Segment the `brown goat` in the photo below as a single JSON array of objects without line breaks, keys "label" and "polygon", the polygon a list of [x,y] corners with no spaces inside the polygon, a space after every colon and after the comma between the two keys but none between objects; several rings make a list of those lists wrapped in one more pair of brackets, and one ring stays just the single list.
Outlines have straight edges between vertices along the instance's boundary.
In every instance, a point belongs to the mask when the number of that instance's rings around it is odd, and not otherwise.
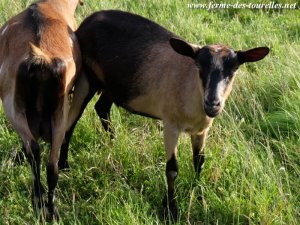
[{"label": "brown goat", "polygon": [[[23,144],[23,150],[31,166],[33,177],[33,187],[32,202],[35,210],[43,209],[44,216],[48,219],[52,219],[58,215],[54,203],[55,188],[58,180],[58,164],[59,150],[63,141],[66,129],[68,115],[70,106],[69,95],[72,89],[76,74],[81,65],[81,54],[77,39],[74,33],[76,26],[74,15],[77,4],[83,2],[78,0],[41,0],[9,20],[0,30],[0,96],[2,100],[5,113],[15,130],[21,137]],[[37,142],[40,137],[51,144],[51,148],[49,160],[47,167],[48,203],[44,206],[43,199],[44,190],[40,181],[40,149]]]},{"label": "brown goat", "polygon": [[164,142],[167,154],[166,172],[168,188],[168,194],[164,201],[164,206],[171,213],[172,217],[177,218],[178,211],[174,191],[174,184],[178,171],[176,156],[178,136],[182,131],[191,134],[195,170],[199,176],[204,160],[203,148],[206,136],[215,116],[221,112],[232,87],[235,72],[242,63],[253,62],[263,59],[270,51],[267,47],[256,48],[245,51],[235,51],[223,45],[210,45],[202,47],[187,43],[169,31],[155,23],[139,16],[124,12],[112,11],[103,11],[93,14],[84,21],[76,32],[82,50],[82,54],[85,70],[81,75],[76,86],[69,125],[70,129],[66,136],[67,140],[61,151],[60,166],[66,166],[67,150],[67,144],[77,120],[87,103],[96,91],[103,91],[96,105],[96,109],[103,122],[106,129],[110,108],[113,102],[136,114],[144,115],[163,120]]}]

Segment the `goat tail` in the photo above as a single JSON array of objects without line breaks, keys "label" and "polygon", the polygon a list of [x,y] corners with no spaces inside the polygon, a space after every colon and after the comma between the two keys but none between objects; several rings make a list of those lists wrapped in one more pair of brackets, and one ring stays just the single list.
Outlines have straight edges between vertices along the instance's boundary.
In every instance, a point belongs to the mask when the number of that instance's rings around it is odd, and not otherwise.
[{"label": "goat tail", "polygon": [[29,43],[29,56],[28,58],[30,63],[34,65],[45,65],[43,66],[49,65],[51,64],[51,60],[49,56],[46,54],[39,48],[32,43]]},{"label": "goat tail", "polygon": [[[65,87],[66,71],[66,63],[62,59],[58,58],[51,57],[40,49],[40,48],[29,42],[29,47],[28,51],[27,56],[20,64],[18,68],[16,84],[16,91],[18,94],[22,103],[30,104],[30,108],[36,108],[41,109],[45,107],[41,102],[48,102],[51,107],[51,112],[56,107],[58,99],[63,96]],[[36,106],[35,103],[39,105],[40,106]]]},{"label": "goat tail", "polygon": [[33,44],[34,43],[29,43],[29,50],[27,56],[21,63],[18,68],[17,83],[29,84],[36,89],[42,86],[48,86],[52,93],[58,94],[58,97],[62,95],[64,91],[66,67],[66,63],[62,59],[53,57],[52,58],[38,47]]},{"label": "goat tail", "polygon": [[46,80],[50,78],[50,77],[60,79],[62,78],[66,71],[66,65],[64,61],[62,59],[58,58],[51,58],[38,47],[32,43],[29,43],[29,55],[27,59],[24,63],[26,64],[27,68],[28,74],[35,74],[31,72],[37,72],[40,74],[35,78],[42,80]]}]

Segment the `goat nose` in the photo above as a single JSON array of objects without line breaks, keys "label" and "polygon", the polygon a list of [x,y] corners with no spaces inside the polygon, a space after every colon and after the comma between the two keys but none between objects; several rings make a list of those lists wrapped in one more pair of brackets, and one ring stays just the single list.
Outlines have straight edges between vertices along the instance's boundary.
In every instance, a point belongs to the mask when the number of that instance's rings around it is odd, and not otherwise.
[{"label": "goat nose", "polygon": [[212,107],[219,107],[220,105],[220,100],[216,99],[206,99],[205,102],[206,105]]}]

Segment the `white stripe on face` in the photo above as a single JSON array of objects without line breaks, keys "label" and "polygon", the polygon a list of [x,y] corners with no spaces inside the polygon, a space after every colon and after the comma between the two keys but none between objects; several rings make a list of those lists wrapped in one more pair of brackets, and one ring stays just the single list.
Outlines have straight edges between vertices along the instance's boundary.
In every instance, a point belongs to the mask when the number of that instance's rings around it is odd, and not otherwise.
[{"label": "white stripe on face", "polygon": [[[226,84],[224,80],[223,69],[223,62],[221,58],[220,57],[215,57],[217,56],[213,57],[213,62],[211,65],[210,69],[210,73],[208,74],[207,81],[205,89],[205,100],[209,101],[209,99],[214,99],[219,100],[222,104],[222,97],[226,87]],[[216,95],[212,98],[211,94],[215,94]]]},{"label": "white stripe on face", "polygon": [[0,68],[0,75],[2,72],[4,63],[3,63]]},{"label": "white stripe on face", "polygon": [[[215,97],[214,99],[219,100],[222,105],[223,100],[223,97],[222,97],[226,87],[226,81],[225,83],[224,79],[221,79],[217,84],[215,90],[216,91],[213,91],[215,93]],[[205,100],[209,101],[209,99],[213,99],[209,96],[210,95],[212,91],[211,88],[208,86],[210,85],[208,81],[208,83],[205,91]],[[207,80],[209,81],[212,79]]]}]

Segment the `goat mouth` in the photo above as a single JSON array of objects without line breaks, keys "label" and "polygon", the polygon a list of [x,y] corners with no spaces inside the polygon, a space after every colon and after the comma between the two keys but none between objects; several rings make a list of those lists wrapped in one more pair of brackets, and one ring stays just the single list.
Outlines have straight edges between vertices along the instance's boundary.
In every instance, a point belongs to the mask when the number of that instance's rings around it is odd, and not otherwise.
[{"label": "goat mouth", "polygon": [[205,112],[209,118],[210,117],[213,118],[219,115],[221,111],[221,109],[220,111],[221,107],[213,107],[205,106],[204,108]]}]

